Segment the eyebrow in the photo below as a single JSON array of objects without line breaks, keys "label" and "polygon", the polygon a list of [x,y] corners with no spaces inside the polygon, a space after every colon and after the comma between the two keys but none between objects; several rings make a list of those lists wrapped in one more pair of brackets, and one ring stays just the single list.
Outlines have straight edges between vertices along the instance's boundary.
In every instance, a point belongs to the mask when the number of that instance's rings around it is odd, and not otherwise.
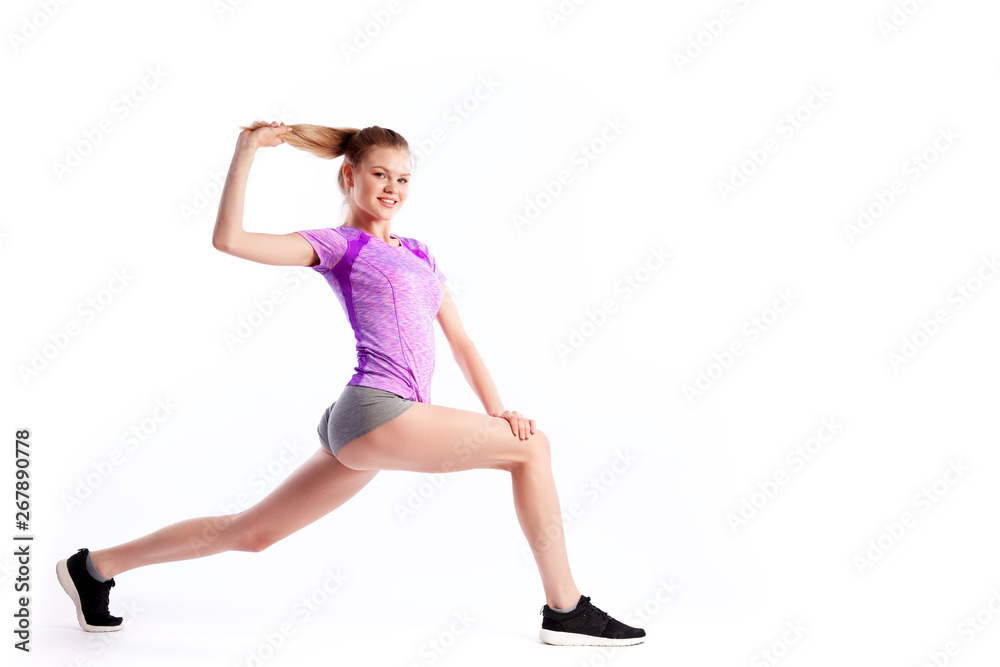
[{"label": "eyebrow", "polygon": [[[385,167],[379,165],[375,165],[371,167],[373,168],[371,169],[382,169],[382,170],[387,172],[392,173],[391,170]],[[400,176],[409,176],[410,174],[409,172],[405,172],[407,173],[400,174]]]}]

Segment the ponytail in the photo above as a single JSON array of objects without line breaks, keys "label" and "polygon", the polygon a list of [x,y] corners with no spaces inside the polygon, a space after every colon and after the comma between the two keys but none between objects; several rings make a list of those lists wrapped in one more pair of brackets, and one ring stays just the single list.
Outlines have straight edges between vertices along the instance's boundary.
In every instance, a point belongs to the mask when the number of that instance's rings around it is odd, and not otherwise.
[{"label": "ponytail", "polygon": [[[377,126],[372,126],[362,129],[347,127],[336,128],[311,124],[291,124],[292,131],[281,135],[283,142],[299,149],[304,150],[324,159],[334,159],[344,155],[344,163],[352,166],[355,170],[359,168],[365,156],[371,149],[380,147],[397,148],[409,151],[408,143],[400,134],[390,129]],[[345,198],[349,197],[342,167],[338,173],[338,185]],[[239,127],[252,131],[271,124],[259,120],[248,126]]]}]

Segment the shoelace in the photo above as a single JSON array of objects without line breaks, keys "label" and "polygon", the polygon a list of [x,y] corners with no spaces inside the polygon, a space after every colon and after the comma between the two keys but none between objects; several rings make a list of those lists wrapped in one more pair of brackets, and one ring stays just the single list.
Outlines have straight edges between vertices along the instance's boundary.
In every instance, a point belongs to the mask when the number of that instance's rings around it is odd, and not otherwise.
[{"label": "shoelace", "polygon": [[[577,608],[582,613],[586,613],[589,611],[593,611],[600,615],[605,623],[606,625],[610,620],[610,615],[601,609],[591,604],[589,597],[583,596],[579,606]],[[540,610],[539,614],[544,615],[545,605]]]},{"label": "shoelace", "polygon": [[[593,605],[589,605],[592,610],[598,613],[602,618],[606,625],[610,619],[610,615],[601,609]],[[589,599],[587,603],[589,604]]]},{"label": "shoelace", "polygon": [[96,601],[100,604],[100,608],[97,611],[103,616],[110,616],[109,609],[109,592],[111,587],[115,586],[115,580],[111,579],[99,585],[96,590]]}]

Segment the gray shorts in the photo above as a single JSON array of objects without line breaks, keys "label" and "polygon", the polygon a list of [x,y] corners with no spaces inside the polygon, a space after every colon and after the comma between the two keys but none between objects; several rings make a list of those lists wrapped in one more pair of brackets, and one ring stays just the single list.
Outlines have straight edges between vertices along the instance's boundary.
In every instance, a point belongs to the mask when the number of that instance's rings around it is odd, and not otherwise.
[{"label": "gray shorts", "polygon": [[415,401],[405,399],[394,393],[380,389],[358,385],[345,385],[340,396],[323,414],[317,429],[322,446],[336,455],[344,445],[396,417],[413,405]]}]

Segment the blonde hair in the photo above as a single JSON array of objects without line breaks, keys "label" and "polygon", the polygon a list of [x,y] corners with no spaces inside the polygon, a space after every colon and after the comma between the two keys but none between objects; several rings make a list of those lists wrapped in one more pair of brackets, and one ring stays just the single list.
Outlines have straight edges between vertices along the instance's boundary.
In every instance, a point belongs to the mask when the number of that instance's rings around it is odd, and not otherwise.
[{"label": "blonde hair", "polygon": [[[312,124],[291,124],[292,131],[284,134],[280,137],[285,143],[325,159],[334,159],[344,155],[344,164],[350,164],[356,172],[370,150],[381,147],[402,149],[409,152],[408,143],[402,135],[390,129],[377,126],[372,126],[361,129],[346,127],[335,128]],[[346,184],[343,167],[338,171],[338,186],[345,198],[345,207],[349,198],[349,189]],[[251,126],[240,126],[240,128],[252,131],[271,124],[257,119]]]}]

